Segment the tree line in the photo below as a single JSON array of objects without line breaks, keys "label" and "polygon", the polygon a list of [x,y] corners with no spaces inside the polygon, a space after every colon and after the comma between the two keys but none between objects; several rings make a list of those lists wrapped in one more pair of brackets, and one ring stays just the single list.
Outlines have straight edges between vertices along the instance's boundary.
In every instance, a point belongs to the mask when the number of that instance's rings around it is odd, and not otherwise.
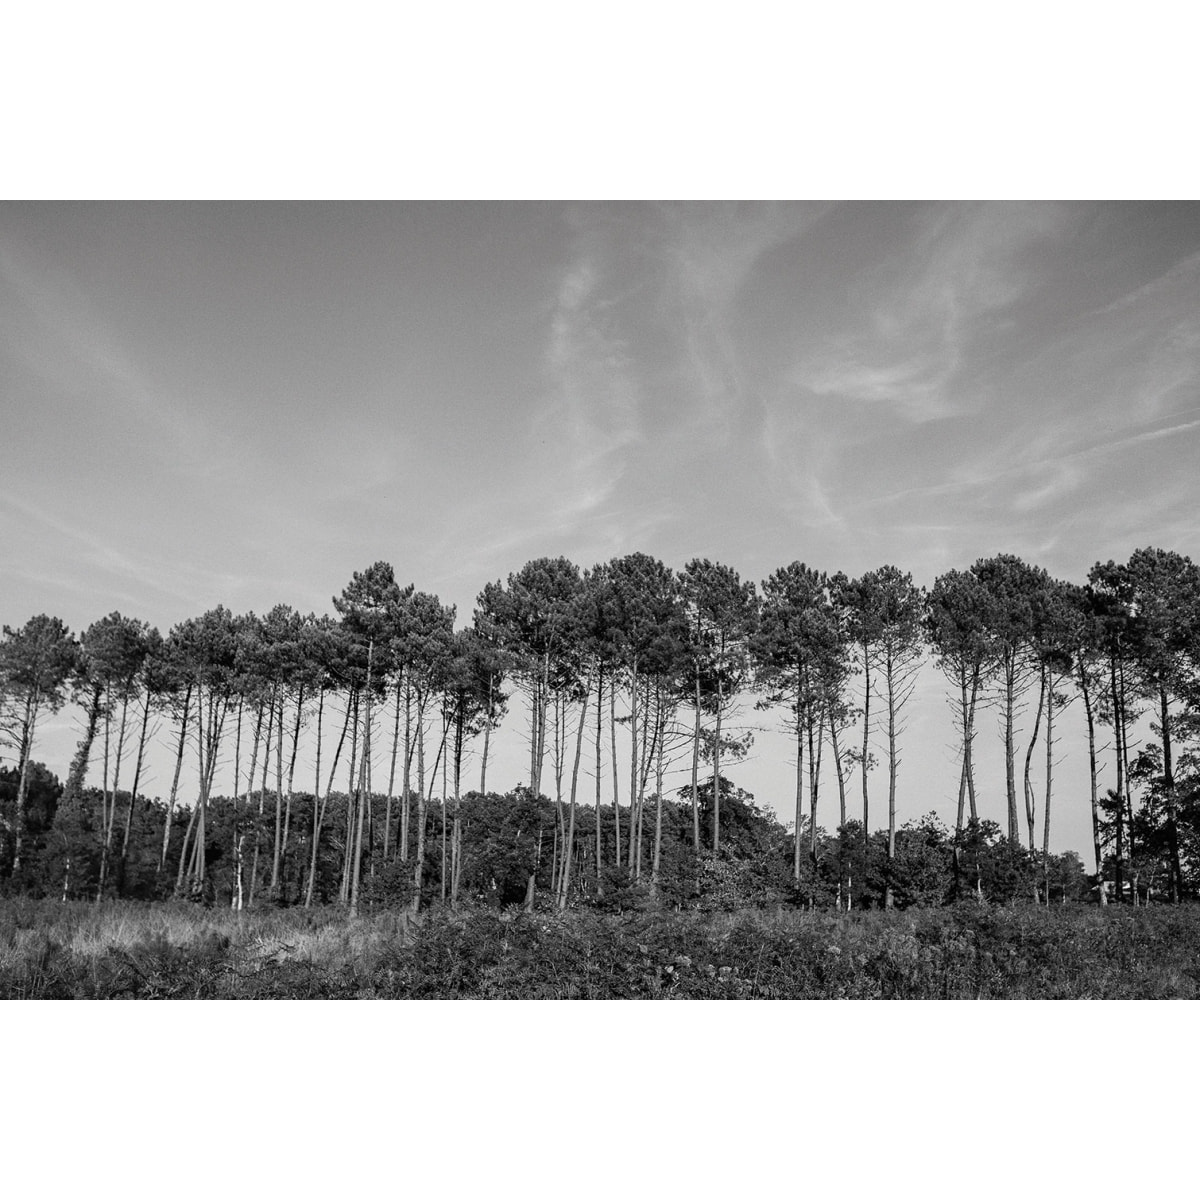
[{"label": "tree line", "polygon": [[[565,558],[539,558],[480,592],[470,625],[457,629],[455,608],[398,580],[387,562],[356,572],[326,615],[304,615],[281,603],[262,616],[216,608],[161,634],[144,622],[113,612],[74,637],[59,618],[38,614],[0,639],[0,735],[15,765],[0,774],[0,875],[7,889],[69,896],[221,894],[233,906],[337,900],[355,914],[366,896],[456,902],[464,890],[509,895],[516,862],[528,905],[539,890],[560,906],[633,888],[683,901],[687,886],[767,856],[798,889],[836,904],[912,902],[911,854],[933,847],[959,891],[996,892],[1005,854],[1034,899],[1066,894],[1063,856],[1050,855],[1056,735],[1073,704],[1087,739],[1094,871],[1120,901],[1153,894],[1178,902],[1200,883],[1200,571],[1179,553],[1145,548],[1123,563],[1096,563],[1084,584],[1062,581],[1008,553],[941,575],[928,590],[893,565],[852,578],[794,562],[756,586],[727,565],[696,558],[680,572],[640,552],[583,570]],[[896,829],[898,766],[917,674],[932,665],[943,675],[960,751],[956,825],[942,834],[929,822]],[[747,704],[777,714],[795,748],[793,831],[787,833],[724,775],[751,744],[737,716]],[[528,783],[503,798],[486,788],[491,740],[516,692],[528,719]],[[983,713],[994,710],[1004,744],[1004,824],[979,812],[974,746]],[[34,759],[39,720],[69,703],[78,706],[82,736],[61,786]],[[166,800],[140,793],[148,746],[165,736],[175,764]],[[819,800],[836,789],[834,835],[819,825]],[[195,770],[195,795],[179,795],[184,763]],[[1100,771],[1111,761],[1116,786],[1100,791]],[[688,782],[668,795],[666,777]]]}]

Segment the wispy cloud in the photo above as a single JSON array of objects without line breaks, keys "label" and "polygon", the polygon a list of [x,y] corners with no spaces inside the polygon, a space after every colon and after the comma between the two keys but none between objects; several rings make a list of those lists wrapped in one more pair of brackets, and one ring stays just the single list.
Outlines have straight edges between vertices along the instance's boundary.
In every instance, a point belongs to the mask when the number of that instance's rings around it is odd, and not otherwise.
[{"label": "wispy cloud", "polygon": [[980,399],[960,384],[959,376],[981,324],[1016,303],[1038,277],[1029,250],[1061,225],[1068,215],[1052,206],[1005,206],[939,207],[923,211],[902,254],[878,261],[858,284],[855,304],[842,328],[802,352],[789,377],[794,386],[815,395],[878,406],[908,422],[922,424],[974,410]]},{"label": "wispy cloud", "polygon": [[210,425],[172,394],[172,388],[155,385],[111,331],[94,301],[67,271],[31,267],[9,246],[0,241],[0,280],[10,303],[32,318],[36,336],[7,338],[4,347],[53,390],[79,408],[97,410],[104,418],[118,420],[128,430],[153,431],[152,445],[165,438],[176,467],[207,473],[217,456]]}]

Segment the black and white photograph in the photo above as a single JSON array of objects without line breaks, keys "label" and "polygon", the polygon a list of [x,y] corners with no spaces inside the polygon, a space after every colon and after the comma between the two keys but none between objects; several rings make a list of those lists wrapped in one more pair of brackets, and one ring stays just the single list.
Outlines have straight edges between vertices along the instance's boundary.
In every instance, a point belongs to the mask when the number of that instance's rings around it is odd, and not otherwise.
[{"label": "black and white photograph", "polygon": [[[1122,1129],[1109,1186],[1144,1187],[1146,1139],[1180,1145],[1197,1048],[1181,1023],[1137,1003],[1200,999],[1200,194],[1188,176],[1189,36],[1152,3],[1133,28],[1055,4],[976,13],[936,4],[837,12],[516,5],[435,14],[217,6],[180,17],[137,5],[15,19],[1,95],[13,119],[0,184],[0,989],[11,1023],[1,1120],[35,1189],[65,1142],[52,1130],[76,1107],[61,1189],[172,1181],[188,1200],[219,1187],[303,1195],[377,1187],[453,1194],[752,1194],[771,1188],[998,1195],[1079,1185],[1110,1122]],[[1020,1152],[981,1170],[983,1136]]]},{"label": "black and white photograph", "polygon": [[1191,998],[1200,982],[1191,900],[1200,885],[1200,570],[1194,561],[1200,416],[1200,204],[1182,203],[888,202],[11,203],[0,208],[9,458],[4,480],[4,993],[10,996],[192,998]]}]

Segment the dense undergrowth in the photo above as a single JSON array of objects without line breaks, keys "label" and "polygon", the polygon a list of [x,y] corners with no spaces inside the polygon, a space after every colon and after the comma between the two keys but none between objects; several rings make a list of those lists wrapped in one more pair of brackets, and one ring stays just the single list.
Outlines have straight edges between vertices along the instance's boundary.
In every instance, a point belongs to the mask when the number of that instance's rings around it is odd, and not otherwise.
[{"label": "dense undergrowth", "polygon": [[337,909],[230,913],[184,905],[68,904],[16,900],[0,905],[0,997],[7,999],[132,998],[543,998],[547,999],[988,998],[1196,998],[1200,993],[1200,908],[981,907],[969,903],[949,908],[841,915],[797,912],[731,914],[449,911],[427,913],[418,921],[393,910],[350,920]]}]

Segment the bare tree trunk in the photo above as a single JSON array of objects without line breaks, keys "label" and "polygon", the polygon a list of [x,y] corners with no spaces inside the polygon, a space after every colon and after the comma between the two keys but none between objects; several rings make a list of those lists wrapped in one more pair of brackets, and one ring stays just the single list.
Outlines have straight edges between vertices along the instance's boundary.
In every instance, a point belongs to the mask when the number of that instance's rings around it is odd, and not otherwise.
[{"label": "bare tree trunk", "polygon": [[1039,734],[1041,718],[1045,702],[1047,677],[1045,665],[1041,664],[1039,675],[1039,695],[1033,732],[1026,756],[1024,770],[1024,788],[1029,844],[1031,854],[1035,849],[1035,798],[1030,776],[1032,758]]},{"label": "bare tree trunk", "polygon": [[[107,880],[109,862],[111,857],[112,841],[115,824],[121,766],[123,758],[129,698],[129,692],[127,688],[122,699],[121,717],[117,741],[113,778],[111,802],[105,804],[104,837],[101,856],[97,902],[102,898]],[[18,848],[19,844],[21,822],[19,813],[18,822]]]},{"label": "bare tree trunk", "polygon": [[1125,758],[1123,743],[1124,712],[1121,703],[1120,691],[1118,687],[1115,655],[1109,655],[1111,697],[1116,748],[1116,790],[1118,817],[1117,822],[1117,844],[1115,870],[1116,880],[1116,901],[1119,905],[1123,900],[1124,865],[1123,858],[1123,840],[1125,777],[1124,770]]},{"label": "bare tree trunk", "polygon": [[148,687],[144,699],[143,718],[140,729],[135,767],[135,771],[123,834],[123,838],[118,870],[118,895],[123,894],[125,886],[128,854],[133,816],[143,763],[151,699]]},{"label": "bare tree trunk", "polygon": [[573,851],[577,800],[577,789],[590,687],[590,678],[581,703],[570,789],[569,816],[560,893],[559,908],[565,908],[569,892],[571,860]]},{"label": "bare tree trunk", "polygon": [[803,821],[804,787],[803,765],[804,761],[804,731],[803,708],[800,692],[801,688],[798,673],[797,692],[795,705],[796,769],[795,822],[793,874],[797,883],[801,878],[801,833]]},{"label": "bare tree trunk", "polygon": [[701,852],[701,840],[698,799],[698,779],[701,732],[701,681],[699,665],[697,664],[695,683],[695,722],[694,726],[691,779],[691,802],[693,829],[693,842],[694,850],[697,855]]},{"label": "bare tree trunk", "polygon": [[[717,704],[715,734],[713,750],[713,855],[719,854],[720,846],[720,769],[722,720],[724,703],[723,682],[718,664],[717,677]],[[724,637],[722,633],[722,661],[724,653]]]},{"label": "bare tree trunk", "polygon": [[385,814],[383,857],[385,865],[390,855],[392,812],[395,778],[398,755],[400,730],[401,696],[401,684],[398,680],[396,689],[394,726]]},{"label": "bare tree trunk", "polygon": [[817,846],[817,815],[820,774],[820,765],[825,719],[824,704],[819,706],[814,746],[814,733],[811,719],[808,724],[809,756],[810,820],[810,856],[814,869],[814,878],[818,861]]},{"label": "bare tree trunk", "polygon": [[1107,896],[1104,888],[1103,871],[1103,860],[1101,842],[1098,794],[1098,778],[1094,714],[1088,682],[1086,667],[1081,657],[1078,665],[1080,690],[1084,703],[1088,742],[1090,785],[1090,804],[1096,874],[1100,902],[1102,906],[1107,904]]},{"label": "bare tree trunk", "polygon": [[28,772],[40,700],[40,689],[36,687],[27,699],[21,733],[19,753],[19,776],[15,808],[14,849],[12,872],[15,876],[20,872],[25,818],[25,808],[28,786]]},{"label": "bare tree trunk", "polygon": [[601,814],[602,752],[601,748],[603,709],[603,667],[598,662],[598,689],[596,713],[595,758],[595,869],[596,895],[602,895],[602,831]]},{"label": "bare tree trunk", "polygon": [[263,749],[263,763],[254,840],[250,885],[247,906],[252,908],[257,888],[261,830],[265,808],[265,798],[269,773],[269,768],[272,733],[274,729],[275,696],[273,691],[268,706],[268,724]]},{"label": "bare tree trunk", "polygon": [[173,778],[165,824],[162,850],[158,869],[160,874],[165,868],[168,855],[174,808],[176,803],[185,743],[193,685],[189,682],[186,688]]},{"label": "bare tree trunk", "polygon": [[314,777],[313,812],[310,854],[310,870],[305,894],[304,907],[309,908],[312,904],[314,891],[320,833],[323,814],[320,792],[320,774],[322,743],[323,709],[325,689],[321,686],[319,693],[317,721],[316,758]]},{"label": "bare tree trunk", "polygon": [[490,744],[490,736],[492,725],[492,717],[494,702],[494,675],[489,669],[488,686],[487,714],[484,724],[484,738],[482,754],[480,781],[480,795],[486,795],[486,775]]},{"label": "bare tree trunk", "polygon": [[287,869],[291,819],[294,791],[294,781],[305,698],[305,690],[302,682],[298,688],[296,704],[296,717],[293,729],[292,744],[287,777],[281,856],[281,885],[286,900],[287,882]]},{"label": "bare tree trunk", "polygon": [[663,792],[664,767],[663,758],[664,752],[666,716],[663,700],[663,693],[661,681],[658,685],[657,713],[658,717],[656,734],[657,752],[655,757],[656,769],[656,806],[654,846],[651,879],[651,895],[657,899],[661,867]]},{"label": "bare tree trunk", "polygon": [[371,783],[370,769],[371,751],[373,638],[369,641],[366,685],[366,709],[363,738],[362,761],[360,772],[359,795],[350,899],[350,916],[358,916],[364,825],[364,809],[370,807]]},{"label": "bare tree trunk", "polygon": [[839,895],[846,880],[843,832],[847,821],[847,804],[845,774],[838,736],[838,722],[831,710],[829,722],[830,737],[834,758],[839,798]]},{"label": "bare tree trunk", "polygon": [[871,659],[868,646],[864,643],[863,647],[864,685],[864,709],[862,755],[861,767],[862,775],[863,810],[863,831],[864,853],[869,852],[870,833],[869,824],[869,789],[868,782],[869,760],[870,708],[872,688],[870,674]]},{"label": "bare tree trunk", "polygon": [[1048,673],[1047,684],[1046,735],[1046,786],[1043,821],[1043,873],[1045,896],[1045,901],[1048,907],[1050,900],[1049,853],[1053,764],[1053,751],[1054,679],[1052,673]]},{"label": "bare tree trunk", "polygon": [[411,768],[413,752],[411,733],[411,711],[412,691],[411,684],[406,672],[405,681],[405,745],[401,807],[400,860],[407,863],[409,855],[409,840],[411,789]]},{"label": "bare tree trunk", "polygon": [[1006,793],[1008,809],[1008,840],[1014,846],[1019,845],[1020,839],[1016,799],[1014,721],[1015,695],[1015,664],[1007,663],[1005,667],[1005,734],[1004,738],[1006,773]]},{"label": "bare tree trunk", "polygon": [[1181,864],[1178,835],[1177,803],[1173,770],[1169,704],[1166,688],[1160,685],[1159,691],[1160,713],[1160,725],[1163,759],[1163,790],[1167,804],[1167,827],[1170,868],[1168,895],[1171,903],[1178,903],[1183,899],[1184,885]]},{"label": "bare tree trunk", "polygon": [[616,691],[616,681],[615,677],[610,686],[610,725],[614,822],[615,838],[615,863],[619,869],[622,860],[621,837],[621,824],[619,802],[619,780],[617,750],[615,705]]},{"label": "bare tree trunk", "polygon": [[886,669],[888,716],[889,776],[889,820],[887,854],[887,878],[885,890],[885,908],[889,909],[893,907],[894,898],[893,889],[893,877],[895,853],[896,780],[897,776],[896,733],[895,676],[895,664],[889,648],[886,657]]},{"label": "bare tree trunk", "polygon": [[282,847],[283,821],[283,753],[286,689],[277,689],[276,695],[278,703],[278,733],[276,739],[276,777],[274,834],[270,888],[272,900],[277,902],[279,898],[278,892]]}]

